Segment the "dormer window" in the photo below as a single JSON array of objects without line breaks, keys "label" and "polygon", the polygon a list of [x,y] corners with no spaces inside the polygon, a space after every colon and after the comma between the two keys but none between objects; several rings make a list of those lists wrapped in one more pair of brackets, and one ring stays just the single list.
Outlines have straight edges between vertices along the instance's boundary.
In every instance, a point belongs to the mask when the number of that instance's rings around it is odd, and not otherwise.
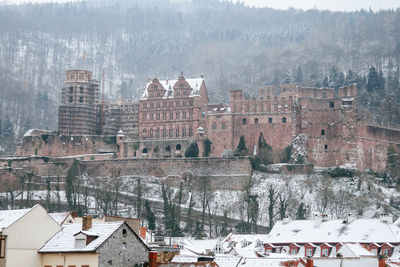
[{"label": "dormer window", "polygon": [[80,234],[75,235],[75,248],[80,249],[80,248],[84,248],[86,245],[86,235],[82,233],[78,233]]}]

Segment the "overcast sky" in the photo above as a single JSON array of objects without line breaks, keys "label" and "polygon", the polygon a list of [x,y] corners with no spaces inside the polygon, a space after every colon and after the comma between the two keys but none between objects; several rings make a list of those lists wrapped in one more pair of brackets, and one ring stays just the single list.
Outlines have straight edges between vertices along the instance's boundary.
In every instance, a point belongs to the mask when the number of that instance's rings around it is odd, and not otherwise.
[{"label": "overcast sky", "polygon": [[[362,8],[367,9],[371,8],[376,11],[382,9],[386,9],[393,8],[395,9],[400,7],[400,0],[229,0],[234,2],[238,1],[245,2],[248,6],[265,7],[270,7],[280,9],[287,9],[290,7],[301,9],[309,9],[314,8],[326,10],[325,9],[336,11],[351,11],[358,10]],[[42,2],[69,2],[72,0],[0,0],[0,3],[4,2],[11,3],[20,3],[31,2],[35,3]]]}]

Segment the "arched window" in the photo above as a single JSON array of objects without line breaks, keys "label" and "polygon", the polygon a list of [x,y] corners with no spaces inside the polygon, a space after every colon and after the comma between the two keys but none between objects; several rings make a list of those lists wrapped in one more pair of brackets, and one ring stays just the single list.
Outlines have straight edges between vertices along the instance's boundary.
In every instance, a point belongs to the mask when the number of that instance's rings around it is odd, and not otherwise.
[{"label": "arched window", "polygon": [[171,126],[169,129],[169,138],[173,138],[173,129]]},{"label": "arched window", "polygon": [[147,154],[148,151],[147,148],[143,148],[142,153],[143,154]]},{"label": "arched window", "polygon": [[221,125],[221,129],[226,129],[226,122],[222,122]]},{"label": "arched window", "polygon": [[254,120],[254,124],[258,124],[259,120],[260,119],[256,118]]},{"label": "arched window", "polygon": [[272,118],[269,118],[268,121],[268,123],[272,123]]},{"label": "arched window", "polygon": [[155,147],[153,151],[155,152],[153,153],[158,153],[159,152],[159,148],[157,147]]},{"label": "arched window", "polygon": [[286,123],[287,122],[287,118],[285,117],[283,117],[282,120],[283,123]]},{"label": "arched window", "polygon": [[180,134],[179,128],[176,128],[176,138],[179,138]]},{"label": "arched window", "polygon": [[167,132],[165,126],[163,129],[162,137],[165,138],[167,137]]},{"label": "arched window", "polygon": [[193,135],[193,129],[191,125],[189,128],[189,137],[192,137]]},{"label": "arched window", "polygon": [[186,136],[186,129],[184,126],[182,129],[182,137],[185,138]]},{"label": "arched window", "polygon": [[181,145],[179,144],[176,145],[176,150],[181,150]]},{"label": "arched window", "polygon": [[218,123],[214,122],[212,124],[212,129],[215,129],[213,130],[217,129],[217,124]]},{"label": "arched window", "polygon": [[169,146],[165,147],[165,151],[170,152],[171,148],[172,147]]}]

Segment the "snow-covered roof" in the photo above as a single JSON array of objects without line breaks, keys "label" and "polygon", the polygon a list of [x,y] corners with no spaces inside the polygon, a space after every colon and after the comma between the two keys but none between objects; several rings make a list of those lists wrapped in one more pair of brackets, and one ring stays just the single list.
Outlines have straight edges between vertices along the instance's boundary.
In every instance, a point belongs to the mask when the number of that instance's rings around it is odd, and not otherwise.
[{"label": "snow-covered roof", "polygon": [[29,209],[6,210],[0,210],[0,231],[1,231],[6,228],[7,228],[11,225],[17,221],[26,214],[30,211],[38,206],[38,204],[33,207]]},{"label": "snow-covered roof", "polygon": [[311,243],[332,242],[330,243],[343,242],[368,243],[375,242],[386,242],[393,243],[400,242],[400,229],[393,224],[382,221],[378,219],[357,219],[345,224],[342,220],[330,220],[324,221],[318,224],[313,220],[297,220],[284,223],[283,221],[278,221],[273,228],[265,241],[267,243]]},{"label": "snow-covered roof", "polygon": [[68,252],[90,252],[94,251],[108,239],[124,222],[122,221],[115,222],[109,222],[93,223],[92,227],[89,232],[91,233],[95,233],[98,237],[82,248],[75,248],[75,234],[82,232],[82,224],[74,224],[64,225],[62,229],[53,236],[39,251],[41,253]]},{"label": "snow-covered roof", "polygon": [[25,132],[24,137],[29,136],[36,136],[44,134],[52,134],[53,132],[51,131],[39,129],[30,129]]},{"label": "snow-covered roof", "polygon": [[361,246],[361,245],[354,243],[346,243],[339,249],[338,253],[341,253],[344,258],[351,258],[363,256],[367,256],[376,257],[376,255],[375,255]]},{"label": "snow-covered roof", "polygon": [[216,255],[214,261],[221,267],[236,267],[241,259],[241,257],[240,256],[224,255]]},{"label": "snow-covered roof", "polygon": [[[158,82],[163,86],[164,90],[164,98],[174,97],[174,86],[178,81],[178,79],[175,79],[171,80],[159,80]],[[188,96],[193,96],[201,94],[200,93],[200,88],[204,80],[203,78],[187,78],[189,79],[185,79],[185,80],[189,85],[191,89],[190,95]],[[149,85],[153,82],[151,81],[146,84],[143,92],[141,96],[141,99],[145,99],[149,96],[148,91]]]},{"label": "snow-covered roof", "polygon": [[67,218],[70,214],[69,212],[63,212],[59,213],[49,213],[50,216],[60,225],[62,225]]}]

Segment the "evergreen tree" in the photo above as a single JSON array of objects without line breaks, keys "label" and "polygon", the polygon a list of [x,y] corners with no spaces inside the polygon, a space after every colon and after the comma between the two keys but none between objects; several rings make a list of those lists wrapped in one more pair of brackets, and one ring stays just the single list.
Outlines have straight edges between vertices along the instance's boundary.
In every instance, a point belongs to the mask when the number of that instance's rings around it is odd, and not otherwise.
[{"label": "evergreen tree", "polygon": [[203,145],[204,149],[203,153],[203,157],[208,157],[210,155],[211,151],[211,146],[212,142],[208,139],[204,139],[206,140],[203,140]]},{"label": "evergreen tree", "polygon": [[382,69],[379,69],[378,78],[378,82],[377,89],[380,90],[384,90],[386,81],[385,80],[385,79]]},{"label": "evergreen tree", "polygon": [[342,73],[344,72],[340,72],[338,76],[337,82],[335,86],[335,88],[338,88],[344,86],[345,80],[345,75]]},{"label": "evergreen tree", "polygon": [[190,158],[194,157],[198,157],[199,153],[199,150],[197,142],[192,142],[186,150],[185,153],[185,157]]},{"label": "evergreen tree", "polygon": [[195,229],[193,233],[193,235],[195,238],[196,239],[203,239],[201,238],[205,237],[204,230],[203,230],[199,221],[200,220],[196,220]]},{"label": "evergreen tree", "polygon": [[304,206],[304,204],[305,203],[301,202],[298,208],[297,212],[296,216],[297,214],[297,219],[300,220],[305,220],[306,214],[306,210]]},{"label": "evergreen tree", "polygon": [[136,209],[138,219],[141,219],[142,217],[142,190],[141,179],[140,177],[137,181],[136,194],[137,194]]},{"label": "evergreen tree", "polygon": [[367,79],[367,90],[370,92],[377,91],[375,90],[379,89],[379,81],[378,74],[374,66],[373,66],[371,67],[370,67]]},{"label": "evergreen tree", "polygon": [[322,83],[322,86],[326,88],[329,87],[329,83],[328,78],[326,75]]},{"label": "evergreen tree", "polygon": [[299,66],[296,71],[294,77],[294,82],[298,84],[302,84],[304,80],[303,77],[303,73],[301,67]]},{"label": "evergreen tree", "polygon": [[241,156],[248,155],[248,150],[245,143],[245,139],[244,136],[240,136],[240,139],[237,147],[234,154],[237,156]]},{"label": "evergreen tree", "polygon": [[156,228],[156,223],[155,216],[152,210],[151,209],[150,205],[148,201],[148,200],[145,201],[146,219],[148,223],[148,228],[151,230],[155,230]]},{"label": "evergreen tree", "polygon": [[330,69],[329,76],[329,86],[334,88],[338,88],[336,87],[338,84],[338,76],[339,76],[337,68],[334,66]]},{"label": "evergreen tree", "polygon": [[357,82],[357,78],[354,72],[350,69],[349,69],[346,74],[346,79],[345,77],[344,85],[350,85]]},{"label": "evergreen tree", "polygon": [[14,135],[14,131],[13,126],[10,119],[8,118],[10,117],[7,117],[3,125],[2,130],[2,136],[5,137],[13,136]]},{"label": "evergreen tree", "polygon": [[221,225],[220,234],[222,236],[227,236],[225,235],[229,234],[229,228],[228,230],[229,224],[228,215],[227,211],[224,211],[222,226]]},{"label": "evergreen tree", "polygon": [[192,232],[193,222],[192,211],[195,204],[193,200],[193,198],[192,193],[189,198],[189,205],[187,215],[186,226],[185,230],[187,233],[191,233]]},{"label": "evergreen tree", "polygon": [[69,207],[71,211],[75,211],[77,207],[76,198],[77,189],[76,186],[76,181],[78,178],[79,172],[78,165],[78,161],[74,159],[73,163],[69,169],[68,168],[66,179],[66,187],[65,185],[66,196]]}]

